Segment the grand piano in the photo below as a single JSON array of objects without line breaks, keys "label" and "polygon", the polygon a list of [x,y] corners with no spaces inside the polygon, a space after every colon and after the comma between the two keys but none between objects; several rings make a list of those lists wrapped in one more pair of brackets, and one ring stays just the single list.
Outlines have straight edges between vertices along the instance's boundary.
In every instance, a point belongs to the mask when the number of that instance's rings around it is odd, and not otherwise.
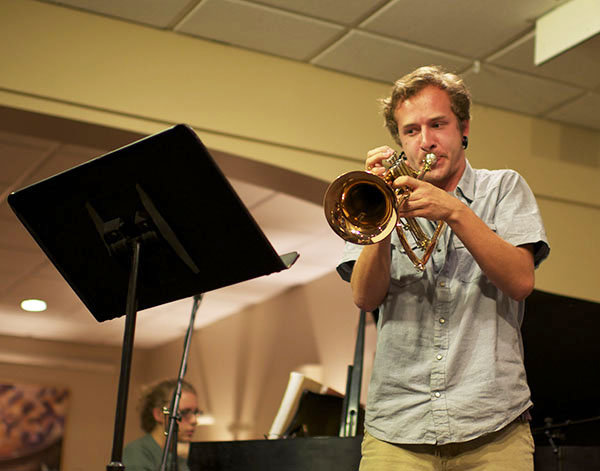
[{"label": "grand piano", "polygon": [[[531,426],[536,446],[535,471],[587,471],[600,470],[600,371],[594,361],[600,356],[600,343],[594,338],[600,327],[600,304],[536,290],[526,301],[526,312],[522,329],[525,352],[525,365],[534,403]],[[190,466],[192,471],[263,471],[284,469],[293,471],[308,469],[315,471],[334,469],[340,471],[357,471],[360,457],[361,428],[358,435],[344,438],[332,436],[330,427],[322,434],[277,440],[261,440],[230,442],[212,442],[192,443],[190,451]],[[339,407],[333,407],[335,418],[339,417]],[[313,402],[315,397],[306,395]],[[322,409],[316,414],[322,416]]]}]

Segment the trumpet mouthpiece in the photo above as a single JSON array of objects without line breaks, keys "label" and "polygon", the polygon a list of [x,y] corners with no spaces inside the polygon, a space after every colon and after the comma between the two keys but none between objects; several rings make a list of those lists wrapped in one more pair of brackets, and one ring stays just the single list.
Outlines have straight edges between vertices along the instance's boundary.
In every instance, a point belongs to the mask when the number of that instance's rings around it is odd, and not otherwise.
[{"label": "trumpet mouthpiece", "polygon": [[437,156],[433,153],[430,153],[425,156],[425,163],[429,166],[433,165],[436,161],[437,160]]}]

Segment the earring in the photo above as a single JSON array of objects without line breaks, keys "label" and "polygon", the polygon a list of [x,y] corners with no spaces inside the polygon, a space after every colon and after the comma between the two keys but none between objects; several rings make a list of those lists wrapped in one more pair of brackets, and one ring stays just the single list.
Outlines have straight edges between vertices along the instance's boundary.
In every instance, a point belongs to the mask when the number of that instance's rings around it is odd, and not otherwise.
[{"label": "earring", "polygon": [[463,149],[467,149],[468,145],[468,138],[466,135],[462,137],[462,145]]}]

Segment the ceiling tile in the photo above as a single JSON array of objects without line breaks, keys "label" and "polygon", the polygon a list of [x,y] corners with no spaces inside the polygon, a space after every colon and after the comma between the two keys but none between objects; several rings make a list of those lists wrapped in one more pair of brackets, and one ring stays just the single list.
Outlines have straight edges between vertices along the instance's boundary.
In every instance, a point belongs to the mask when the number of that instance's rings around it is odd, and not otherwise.
[{"label": "ceiling tile", "polygon": [[[66,281],[57,279],[53,281],[33,275],[22,281],[18,282],[11,286],[10,292],[5,293],[1,298],[0,304],[0,308],[5,308],[8,304],[14,308],[19,308],[20,302],[24,299],[34,298],[46,301],[48,308],[45,312],[48,316],[65,317],[75,312],[79,313],[86,308]],[[86,315],[92,315],[86,312]]]},{"label": "ceiling tile", "polygon": [[[155,322],[163,322],[168,319],[168,324],[176,324],[178,331],[189,324],[191,312],[193,305],[193,298],[186,298],[146,310],[141,312],[139,319],[144,319],[144,323],[140,327],[149,327],[149,329],[145,334],[144,330],[140,331],[136,328],[136,342],[156,341],[156,337]],[[219,290],[204,293],[200,303],[194,325],[197,328],[207,325],[218,319],[242,310],[246,305],[239,300],[235,300],[225,295],[219,295]],[[162,339],[157,343],[163,343]]]},{"label": "ceiling tile", "polygon": [[300,247],[299,246],[300,257],[297,263],[304,262],[313,266],[313,267],[320,266],[327,268],[330,271],[337,266],[342,257],[345,241],[339,237],[327,226],[327,233],[314,237]]},{"label": "ceiling tile", "polygon": [[[278,277],[277,281],[282,288],[285,289],[306,284],[315,279],[328,273],[331,273],[339,260],[338,256],[336,262],[327,267],[323,267],[322,265],[314,265],[307,262],[306,260],[302,263],[298,259],[298,262],[288,270],[278,273]],[[278,292],[282,292],[281,288]]]},{"label": "ceiling tile", "polygon": [[600,131],[600,115],[598,111],[600,108],[600,93],[593,93],[589,92],[575,100],[557,108],[548,113],[544,117],[567,123],[574,125],[590,128]]},{"label": "ceiling tile", "polygon": [[65,280],[49,259],[47,259],[45,263],[37,269],[36,276],[40,278],[43,278],[51,280],[60,280],[64,281]]},{"label": "ceiling tile", "polygon": [[[14,213],[10,207],[6,202],[6,200],[0,200],[0,219],[7,220],[14,220],[12,219],[16,217]],[[3,193],[5,190],[2,184],[0,184],[0,189]]]},{"label": "ceiling tile", "polygon": [[563,2],[555,0],[476,0],[454,0],[450,1],[428,0],[419,0],[417,6],[413,0],[396,0],[389,3],[360,26],[366,30],[466,57],[481,58],[505,46],[509,40],[513,40],[532,29],[536,18]]},{"label": "ceiling tile", "polygon": [[[122,331],[109,337],[102,331],[101,324],[94,324],[89,321],[90,316],[81,318],[81,322],[73,322],[73,320],[50,315],[46,312],[38,313],[27,313],[19,309],[16,313],[1,309],[0,314],[0,335],[12,335],[20,337],[27,337],[97,344],[105,344],[120,345],[123,336]],[[104,338],[108,338],[108,342],[104,342]]]},{"label": "ceiling tile", "polygon": [[352,31],[315,59],[312,63],[339,71],[359,76],[391,83],[401,76],[422,65],[434,64],[441,65],[450,70],[460,70],[470,66],[470,61],[453,56],[422,48],[400,41],[388,39],[365,32]]},{"label": "ceiling tile", "polygon": [[274,293],[279,291],[283,288],[287,288],[287,284],[281,277],[282,272],[278,272],[270,275],[245,281],[241,283],[222,288],[213,292],[207,293],[205,297],[213,297],[224,300],[231,300],[241,305],[255,304],[269,298]]},{"label": "ceiling tile", "polygon": [[51,158],[45,162],[26,180],[25,184],[32,184],[77,166],[85,162],[104,154],[103,150],[73,145],[64,145],[55,151]]},{"label": "ceiling tile", "polygon": [[38,162],[45,157],[58,145],[54,142],[0,131],[0,164],[1,168],[0,177],[0,182],[7,183],[12,183],[33,167]]},{"label": "ceiling tile", "polygon": [[530,34],[522,41],[517,42],[513,47],[506,48],[488,61],[493,64],[506,67],[542,77],[590,89],[600,86],[600,39],[600,34],[570,50],[568,54],[562,54],[539,66],[534,65],[535,34]]},{"label": "ceiling tile", "polygon": [[23,226],[18,220],[16,216],[14,216],[10,219],[0,218],[0,247],[11,250],[12,249],[31,251],[36,251],[41,250],[34,240]]},{"label": "ceiling tile", "polygon": [[276,192],[270,189],[264,187],[260,187],[256,185],[238,180],[228,178],[229,181],[237,195],[238,195],[250,212],[257,206],[263,202],[275,196]]},{"label": "ceiling tile", "polygon": [[297,0],[252,0],[253,2],[268,5],[289,11],[304,14],[318,18],[346,25],[354,24],[372,12],[381,5],[385,4],[389,0],[303,0],[300,2]]},{"label": "ceiling tile", "polygon": [[237,0],[206,0],[201,3],[176,27],[177,31],[230,44],[298,60],[303,60],[311,56],[325,47],[341,34],[344,28],[340,26],[263,6]]},{"label": "ceiling tile", "polygon": [[312,236],[307,232],[299,233],[291,229],[279,228],[272,226],[271,228],[267,228],[263,225],[259,223],[262,226],[266,236],[276,252],[281,255],[288,253],[295,252],[301,253],[300,247]]},{"label": "ceiling tile", "polygon": [[472,93],[474,102],[528,114],[539,115],[568,100],[577,96],[581,91],[574,87],[527,75],[513,72],[490,65],[482,66],[478,73],[471,71],[464,74],[465,81]]},{"label": "ceiling tile", "polygon": [[0,263],[0,293],[7,289],[20,279],[24,277],[33,274],[38,267],[45,261],[45,257],[41,250],[33,251],[27,251],[11,249],[0,247],[0,259],[3,263]]},{"label": "ceiling tile", "polygon": [[185,11],[189,4],[195,4],[198,0],[137,0],[117,1],[95,0],[47,0],[51,2],[78,8],[101,14],[122,18],[136,22],[142,23],[161,28],[167,27]]},{"label": "ceiling tile", "polygon": [[321,206],[282,193],[278,193],[275,197],[269,199],[259,206],[253,209],[252,213],[260,227],[266,232],[275,229],[280,229],[284,232],[300,234],[314,234],[316,228],[320,228],[324,226],[326,222]]}]

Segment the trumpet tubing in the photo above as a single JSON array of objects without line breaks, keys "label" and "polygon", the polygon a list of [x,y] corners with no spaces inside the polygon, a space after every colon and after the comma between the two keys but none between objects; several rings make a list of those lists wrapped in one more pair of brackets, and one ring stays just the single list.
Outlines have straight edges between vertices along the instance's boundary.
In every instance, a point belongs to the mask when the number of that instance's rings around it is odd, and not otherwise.
[{"label": "trumpet tubing", "polygon": [[[384,239],[395,229],[407,254],[417,269],[423,271],[444,226],[443,222],[439,222],[433,235],[430,239],[415,218],[398,218],[397,211],[398,204],[410,197],[410,189],[406,188],[391,189],[390,183],[400,176],[407,175],[421,180],[437,160],[435,154],[428,154],[420,171],[415,171],[402,159],[402,155],[395,154],[383,162],[387,172],[381,177],[365,171],[353,171],[342,175],[332,182],[326,192],[324,199],[324,209],[326,218],[330,226],[342,239],[355,244],[366,245],[377,243]],[[425,252],[424,257],[418,258],[405,238],[405,231],[410,232],[418,248]]]}]

